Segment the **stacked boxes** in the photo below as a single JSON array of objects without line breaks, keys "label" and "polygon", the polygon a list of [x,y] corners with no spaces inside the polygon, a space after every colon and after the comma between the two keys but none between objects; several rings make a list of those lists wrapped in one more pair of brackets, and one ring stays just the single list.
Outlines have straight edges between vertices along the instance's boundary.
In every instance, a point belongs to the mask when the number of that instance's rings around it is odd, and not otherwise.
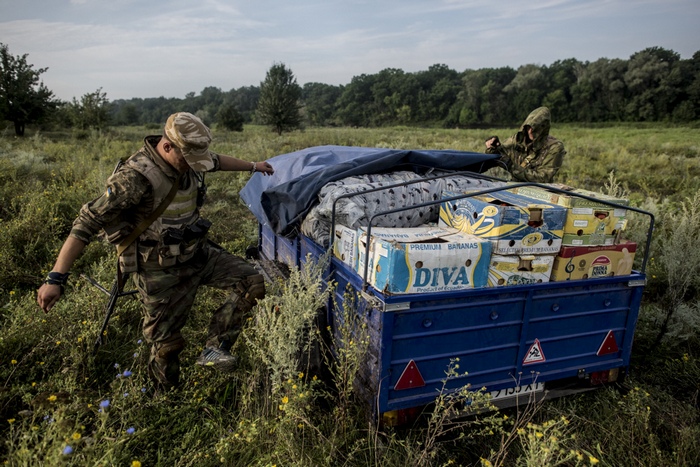
[{"label": "stacked boxes", "polygon": [[369,246],[367,282],[382,292],[389,294],[424,293],[482,287],[487,286],[489,260],[491,256],[491,244],[486,240],[451,229],[426,226],[411,228],[372,228],[369,241],[365,228],[358,229],[358,250],[357,272],[362,277],[364,273],[368,242]]},{"label": "stacked boxes", "polygon": [[[533,199],[514,193],[503,191],[441,203],[440,212],[440,224],[451,226],[491,241],[493,245],[493,253],[490,263],[488,285],[492,287],[508,285],[528,284],[549,281],[555,254],[560,250],[567,209],[557,205]],[[455,197],[455,193],[444,193],[443,198]]]},{"label": "stacked boxes", "polygon": [[[550,202],[566,207],[568,211],[562,242],[562,248],[554,262],[551,280],[558,281],[630,274],[637,245],[620,239],[626,225],[626,209],[607,205],[596,200],[612,203],[622,206],[628,206],[629,201],[582,189],[577,189],[561,184],[548,184],[553,188],[568,192],[562,193],[531,186],[517,187],[511,190],[525,196]],[[582,195],[592,199],[577,197],[572,194]]]},{"label": "stacked boxes", "polygon": [[[576,196],[581,195],[624,206],[628,206],[628,200],[611,197],[589,191],[551,184],[555,188],[573,193],[571,195],[528,186],[441,202],[439,225],[404,228],[373,228],[369,240],[366,228],[352,229],[341,224],[334,227],[333,255],[363,277],[367,260],[367,283],[386,294],[424,293],[482,287],[495,287],[624,275],[631,273],[637,246],[634,242],[618,240],[626,222],[626,210]],[[444,192],[443,198],[459,197],[460,193]]]},{"label": "stacked boxes", "polygon": [[[567,219],[564,229],[562,240],[562,245],[612,245],[619,241],[620,235],[626,224],[626,210],[607,205],[593,200],[547,190],[533,186],[513,187],[512,192],[532,198],[559,205],[567,208]],[[572,193],[624,206],[628,206],[628,200],[609,196],[587,190],[577,189],[561,184],[549,184],[549,186]]]}]

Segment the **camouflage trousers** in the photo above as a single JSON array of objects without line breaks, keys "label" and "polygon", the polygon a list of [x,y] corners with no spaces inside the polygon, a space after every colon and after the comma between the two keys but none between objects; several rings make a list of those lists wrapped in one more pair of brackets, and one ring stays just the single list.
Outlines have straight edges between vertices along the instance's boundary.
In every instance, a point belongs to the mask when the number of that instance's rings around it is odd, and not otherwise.
[{"label": "camouflage trousers", "polygon": [[210,286],[230,292],[225,301],[213,314],[209,323],[206,343],[207,347],[231,346],[240,333],[245,316],[265,293],[263,276],[247,261],[224,250],[206,244],[186,263],[164,269],[157,266],[157,261],[142,264],[135,276],[135,281],[144,309],[143,336],[152,345],[148,372],[157,383],[167,388],[179,385],[179,356],[186,343],[180,332],[186,323],[198,290],[200,286]]}]

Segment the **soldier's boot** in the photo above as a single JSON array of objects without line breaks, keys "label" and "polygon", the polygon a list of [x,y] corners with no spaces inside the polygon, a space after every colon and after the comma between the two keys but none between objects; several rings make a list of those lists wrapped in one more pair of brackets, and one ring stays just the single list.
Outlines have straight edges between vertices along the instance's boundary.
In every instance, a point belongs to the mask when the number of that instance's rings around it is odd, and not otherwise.
[{"label": "soldier's boot", "polygon": [[159,389],[166,390],[177,388],[179,384],[180,369],[179,354],[184,350],[186,342],[178,332],[165,340],[157,342],[152,345],[148,368],[148,372],[151,379],[155,382]]},{"label": "soldier's boot", "polygon": [[[265,293],[264,277],[258,273],[238,283],[230,301],[222,306],[215,314],[230,315],[233,328],[224,330],[223,328],[212,324],[205,348],[196,361],[197,365],[212,367],[221,371],[229,372],[234,370],[238,361],[238,357],[230,353],[230,349],[237,338],[241,328],[244,315],[250,311],[260,298],[264,297]],[[216,316],[212,320],[216,324]]]},{"label": "soldier's boot", "polygon": [[225,372],[230,372],[234,370],[238,360],[237,356],[230,354],[231,342],[223,339],[218,347],[206,347],[201,354],[196,360],[196,364],[202,366],[211,367],[217,370]]}]

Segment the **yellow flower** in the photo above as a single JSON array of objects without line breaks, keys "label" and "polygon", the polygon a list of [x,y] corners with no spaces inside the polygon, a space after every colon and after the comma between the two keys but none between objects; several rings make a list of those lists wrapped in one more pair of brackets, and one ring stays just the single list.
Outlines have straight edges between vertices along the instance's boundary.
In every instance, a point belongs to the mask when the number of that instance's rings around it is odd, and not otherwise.
[{"label": "yellow flower", "polygon": [[600,461],[596,458],[592,456],[589,456],[589,460],[592,466],[593,465],[600,463],[598,462]]},{"label": "yellow flower", "polygon": [[75,432],[74,434],[73,432],[72,439],[75,440],[79,440],[81,438],[81,434],[77,432]]},{"label": "yellow flower", "polygon": [[141,462],[137,460],[133,460],[135,461],[132,461],[131,466],[134,467],[141,467]]},{"label": "yellow flower", "polygon": [[285,404],[287,404],[289,400],[287,396],[284,396],[282,399],[282,403]]},{"label": "yellow flower", "polygon": [[57,400],[57,396],[56,395],[52,395],[47,398],[48,401],[53,402]]},{"label": "yellow flower", "polygon": [[298,374],[299,379],[303,378],[304,374],[305,373],[301,372]]},{"label": "yellow flower", "polygon": [[12,358],[11,363],[12,365],[16,365],[18,363],[17,360],[13,359]]},{"label": "yellow flower", "polygon": [[56,345],[60,345],[61,343],[61,341],[56,341]]},{"label": "yellow flower", "polygon": [[11,419],[9,419],[7,420],[9,424],[11,424],[15,422],[15,419],[13,418]]},{"label": "yellow flower", "polygon": [[36,382],[32,382],[31,385],[33,387],[35,387],[37,383]]}]

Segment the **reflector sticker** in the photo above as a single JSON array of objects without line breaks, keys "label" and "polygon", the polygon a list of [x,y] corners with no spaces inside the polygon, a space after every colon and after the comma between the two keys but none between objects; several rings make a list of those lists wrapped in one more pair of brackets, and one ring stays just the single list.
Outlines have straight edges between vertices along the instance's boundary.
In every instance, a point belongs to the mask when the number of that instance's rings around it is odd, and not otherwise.
[{"label": "reflector sticker", "polygon": [[536,363],[545,362],[546,360],[545,356],[542,350],[540,341],[536,338],[534,342],[531,346],[527,352],[525,357],[523,361],[523,365],[531,364]]},{"label": "reflector sticker", "polygon": [[619,350],[614,334],[611,329],[607,334],[604,340],[598,350],[597,355],[599,356],[617,353]]},{"label": "reflector sticker", "polygon": [[394,390],[400,390],[419,387],[425,386],[425,382],[414,360],[411,360],[407,365],[402,373],[395,386]]}]

